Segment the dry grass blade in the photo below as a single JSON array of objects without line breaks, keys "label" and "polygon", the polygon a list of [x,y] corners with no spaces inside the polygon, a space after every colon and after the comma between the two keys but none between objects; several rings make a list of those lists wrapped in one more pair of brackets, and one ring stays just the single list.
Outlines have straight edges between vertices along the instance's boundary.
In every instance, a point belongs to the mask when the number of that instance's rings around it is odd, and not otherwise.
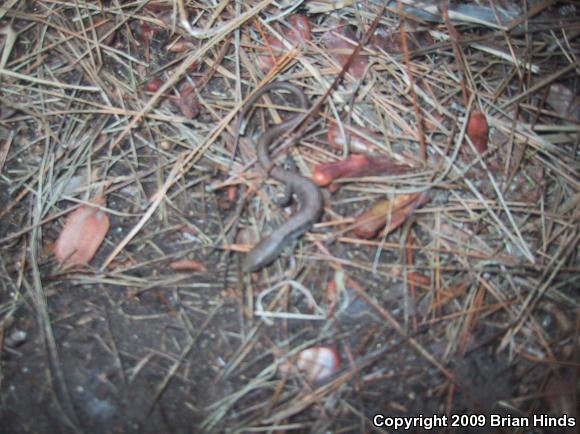
[{"label": "dry grass blade", "polygon": [[0,19],[2,19],[8,11],[12,9],[14,5],[19,1],[17,0],[9,0],[1,6],[0,7]]},{"label": "dry grass blade", "polygon": [[36,84],[51,86],[63,89],[68,89],[93,92],[98,92],[100,89],[94,86],[85,86],[73,85],[54,81],[46,80],[31,76],[23,74],[18,73],[4,68],[0,68],[0,76],[4,75],[5,76],[15,78],[21,80],[29,81]]},{"label": "dry grass blade", "polygon": [[12,51],[12,49],[17,38],[16,32],[9,26],[5,26],[0,29],[0,35],[4,35],[6,38],[2,45],[1,50],[2,55],[0,58],[0,70],[4,69]]}]

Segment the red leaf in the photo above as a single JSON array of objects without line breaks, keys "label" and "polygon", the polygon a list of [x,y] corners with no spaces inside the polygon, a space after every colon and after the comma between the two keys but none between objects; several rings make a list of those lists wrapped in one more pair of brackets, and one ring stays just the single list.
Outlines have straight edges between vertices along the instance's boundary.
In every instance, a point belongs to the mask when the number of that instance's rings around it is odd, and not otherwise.
[{"label": "red leaf", "polygon": [[294,14],[289,19],[290,25],[289,40],[292,42],[301,42],[303,43],[311,40],[311,24],[307,17],[303,15],[299,14]]},{"label": "red leaf", "polygon": [[486,118],[484,114],[478,111],[473,111],[470,116],[468,122],[466,133],[473,143],[477,151],[481,154],[485,153],[487,151],[488,133],[488,124]]},{"label": "red leaf", "polygon": [[152,24],[146,21],[141,21],[137,24],[135,33],[139,41],[145,45],[149,45],[155,34],[158,28]]},{"label": "red leaf", "polygon": [[362,155],[353,155],[344,160],[334,163],[319,164],[314,169],[313,178],[316,183],[321,186],[326,186],[336,179],[343,177],[356,176],[357,174],[364,173],[369,164],[369,157]]},{"label": "red leaf", "polygon": [[163,82],[160,77],[154,77],[145,83],[145,90],[148,92],[153,92],[151,93],[157,92],[159,88],[163,85]]},{"label": "red leaf", "polygon": [[330,163],[320,164],[315,167],[313,175],[313,179],[319,186],[327,186],[333,181],[340,178],[352,178],[368,176],[376,176],[400,174],[409,172],[412,168],[407,165],[401,164],[386,156],[373,156],[354,154],[346,159],[335,163]]}]

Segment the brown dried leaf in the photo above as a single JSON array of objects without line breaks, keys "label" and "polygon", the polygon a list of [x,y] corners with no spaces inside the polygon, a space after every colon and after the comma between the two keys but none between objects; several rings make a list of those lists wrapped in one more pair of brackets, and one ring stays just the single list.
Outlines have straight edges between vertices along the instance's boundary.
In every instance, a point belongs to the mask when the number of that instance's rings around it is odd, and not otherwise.
[{"label": "brown dried leaf", "polygon": [[487,151],[488,135],[488,124],[485,115],[479,111],[473,111],[470,116],[468,122],[466,133],[473,143],[477,151],[481,154],[485,153]]},{"label": "brown dried leaf", "polygon": [[139,41],[147,46],[150,44],[155,34],[159,28],[153,24],[149,22],[142,20],[137,23],[135,31],[135,35]]},{"label": "brown dried leaf", "polygon": [[187,259],[178,260],[170,263],[170,268],[175,271],[187,271],[206,272],[207,270],[205,266],[202,262],[194,260]]},{"label": "brown dried leaf", "polygon": [[368,157],[364,155],[352,155],[346,159],[333,163],[325,163],[316,165],[313,171],[313,179],[319,186],[327,186],[336,179],[353,175],[364,173],[365,170],[369,165]]},{"label": "brown dried leaf", "polygon": [[413,213],[415,209],[427,203],[430,199],[429,195],[425,193],[399,195],[393,200],[383,200],[378,202],[368,211],[357,217],[354,224],[355,228],[353,232],[358,237],[367,239],[376,237],[379,231],[388,223],[390,224],[382,231],[385,235],[393,231],[403,224],[409,216]]},{"label": "brown dried leaf", "polygon": [[200,112],[200,108],[201,108],[196,89],[191,85],[187,85],[182,88],[180,97],[177,99],[176,103],[179,108],[184,116],[189,119],[195,118]]},{"label": "brown dried leaf", "polygon": [[106,203],[103,197],[99,196],[92,201],[96,206],[85,205],[81,206],[70,214],[55,244],[54,252],[57,260],[67,267],[88,264],[94,256],[99,247],[103,241],[108,231],[110,225],[108,215],[97,206],[102,206]]},{"label": "brown dried leaf", "polygon": [[151,92],[153,93],[158,91],[159,89],[163,84],[163,82],[161,78],[157,76],[155,76],[146,82],[144,87],[147,92]]}]

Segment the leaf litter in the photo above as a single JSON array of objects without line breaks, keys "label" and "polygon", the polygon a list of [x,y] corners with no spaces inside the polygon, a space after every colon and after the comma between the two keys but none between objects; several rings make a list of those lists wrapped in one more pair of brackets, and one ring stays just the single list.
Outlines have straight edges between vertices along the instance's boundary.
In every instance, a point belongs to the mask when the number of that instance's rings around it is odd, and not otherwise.
[{"label": "leaf litter", "polygon": [[[579,182],[579,10],[573,3],[455,2],[360,2],[320,0],[294,3],[265,0],[216,3],[203,8],[189,1],[77,2],[6,2],[0,9],[0,228],[0,326],[3,426],[11,432],[256,432],[370,432],[374,415],[403,416],[458,414],[577,417]],[[273,154],[282,166],[290,155],[298,172],[319,180],[325,199],[323,219],[268,269],[247,277],[239,271],[239,257],[300,206],[278,207],[279,187],[255,163],[255,135],[289,115],[294,102],[284,92],[262,99],[245,136],[236,142],[237,117],[245,99],[274,79],[301,87],[313,107],[289,141]],[[320,353],[336,361],[321,379],[297,360]]]}]

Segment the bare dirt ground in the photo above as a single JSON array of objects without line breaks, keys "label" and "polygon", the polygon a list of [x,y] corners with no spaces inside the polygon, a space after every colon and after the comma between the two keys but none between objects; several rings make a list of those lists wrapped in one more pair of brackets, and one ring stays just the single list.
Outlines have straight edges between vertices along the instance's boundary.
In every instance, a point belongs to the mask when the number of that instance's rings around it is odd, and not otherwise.
[{"label": "bare dirt ground", "polygon": [[[580,123],[580,10],[571,2],[454,2],[447,8],[428,2],[416,9],[407,2],[264,1],[200,3],[189,1],[5,1],[0,6],[0,433],[310,433],[427,432],[427,420],[449,416],[446,425],[428,432],[471,433],[577,433],[579,311]],[[249,94],[270,80],[295,83],[315,106],[292,145],[278,154],[291,154],[300,173],[315,177],[330,174],[335,182],[323,188],[324,216],[307,234],[285,248],[273,265],[251,275],[240,270],[240,257],[300,207],[296,202],[284,211],[274,203],[283,190],[255,162],[254,137],[268,125],[288,116],[296,100],[281,92],[261,101],[247,134],[236,143],[237,116]],[[95,256],[83,265],[71,267],[54,250],[71,212],[99,201],[110,225]],[[327,351],[338,365],[326,378],[299,363],[306,350]],[[378,416],[418,418],[408,430],[372,424]],[[557,426],[516,427],[538,415],[549,417]],[[364,225],[360,215],[374,207],[373,228]],[[93,229],[82,225],[76,232],[89,239]],[[491,426],[492,415],[507,417],[501,426]],[[187,30],[183,17],[197,21]]]}]

